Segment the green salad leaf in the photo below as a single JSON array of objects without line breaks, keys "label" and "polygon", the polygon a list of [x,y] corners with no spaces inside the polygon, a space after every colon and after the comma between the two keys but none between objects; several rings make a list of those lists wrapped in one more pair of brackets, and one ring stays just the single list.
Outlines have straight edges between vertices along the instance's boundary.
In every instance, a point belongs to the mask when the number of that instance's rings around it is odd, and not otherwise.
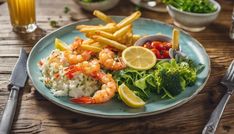
[{"label": "green salad leaf", "polygon": [[150,94],[150,92],[148,91],[146,91],[142,88],[140,88],[134,85],[135,81],[136,81],[144,77],[145,77],[146,73],[146,71],[139,71],[134,69],[129,68],[119,71],[113,73],[113,75],[119,86],[120,85],[123,83],[125,83],[130,89],[134,91],[134,93],[140,97],[144,100],[147,100],[149,98]]},{"label": "green salad leaf", "polygon": [[133,90],[135,94],[144,100],[147,100],[153,94],[157,94],[161,96],[163,98],[167,97],[172,98],[179,94],[186,89],[186,87],[194,85],[197,79],[197,74],[201,72],[204,68],[205,66],[201,64],[196,65],[193,61],[188,58],[189,57],[176,56],[176,58],[175,59],[167,60],[162,60],[157,63],[156,64],[152,69],[145,71],[140,71],[133,69],[129,68],[119,71],[113,73],[114,78],[117,80],[118,85],[120,85],[124,83],[132,90]]}]

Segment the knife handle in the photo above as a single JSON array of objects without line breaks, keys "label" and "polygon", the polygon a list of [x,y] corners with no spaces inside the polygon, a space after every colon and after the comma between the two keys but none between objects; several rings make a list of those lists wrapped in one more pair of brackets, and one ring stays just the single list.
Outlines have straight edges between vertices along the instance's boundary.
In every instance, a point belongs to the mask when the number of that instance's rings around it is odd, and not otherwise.
[{"label": "knife handle", "polygon": [[7,102],[4,110],[0,124],[0,134],[8,134],[10,131],[14,117],[16,109],[18,99],[19,87],[13,86],[11,89],[11,91]]}]

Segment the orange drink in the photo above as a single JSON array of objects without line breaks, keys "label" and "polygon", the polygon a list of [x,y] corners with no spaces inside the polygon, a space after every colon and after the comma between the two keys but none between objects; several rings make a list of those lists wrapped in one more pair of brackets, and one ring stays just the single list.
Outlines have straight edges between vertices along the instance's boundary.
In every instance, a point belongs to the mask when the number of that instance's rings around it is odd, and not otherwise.
[{"label": "orange drink", "polygon": [[23,33],[27,33],[32,32],[37,28],[36,24],[35,9],[35,0],[7,0],[10,17],[12,26],[13,26],[13,30],[17,32]]}]

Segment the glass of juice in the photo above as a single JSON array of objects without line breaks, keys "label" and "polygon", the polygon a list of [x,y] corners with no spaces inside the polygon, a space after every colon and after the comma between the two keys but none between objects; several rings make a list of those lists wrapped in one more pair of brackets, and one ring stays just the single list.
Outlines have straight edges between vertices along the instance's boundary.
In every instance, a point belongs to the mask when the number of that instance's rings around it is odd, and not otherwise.
[{"label": "glass of juice", "polygon": [[7,0],[10,17],[12,26],[13,26],[13,31],[20,33],[30,33],[34,31],[37,27],[36,23],[35,10],[35,0]]}]

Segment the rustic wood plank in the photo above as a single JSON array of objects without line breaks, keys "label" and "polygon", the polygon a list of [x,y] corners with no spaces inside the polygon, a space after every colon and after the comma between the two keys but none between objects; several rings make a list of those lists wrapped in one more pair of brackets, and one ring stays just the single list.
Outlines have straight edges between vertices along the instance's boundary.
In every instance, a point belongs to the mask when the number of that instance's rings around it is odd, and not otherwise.
[{"label": "rustic wood plank", "polygon": [[[191,130],[195,133],[199,133],[203,126],[205,121],[208,119],[209,114],[204,114],[204,112],[199,112],[202,111],[211,112],[212,110],[218,102],[220,98],[216,98],[214,103],[211,99],[213,97],[209,94],[199,94],[197,97],[186,104],[184,106],[163,114],[148,117],[132,119],[115,120],[109,119],[103,119],[91,117],[86,116],[67,111],[51,103],[46,100],[40,101],[40,104],[36,101],[42,97],[34,97],[39,94],[35,94],[35,96],[31,99],[29,99],[20,104],[20,113],[16,122],[13,132],[23,132],[42,131],[45,133],[56,132],[61,129],[61,133],[65,131],[60,128],[67,128],[69,133],[75,133],[78,129],[80,133],[86,133],[103,130],[101,132],[114,133],[124,132],[133,133],[141,133],[145,132],[150,133],[155,132],[164,133],[187,133],[191,132]],[[234,99],[231,99],[230,103],[232,104],[227,106],[227,108],[232,110],[229,112],[225,112],[222,119],[225,123],[220,125],[223,127],[233,125],[233,121],[228,119],[234,116],[233,109],[234,111],[234,104],[233,106]],[[175,115],[179,115],[176,117],[181,120],[174,120]],[[193,104],[204,104],[202,105],[197,105],[195,108]],[[233,127],[228,131],[233,133]],[[28,94],[24,94],[23,98]],[[170,130],[177,130],[172,132]],[[52,107],[49,109],[46,107]],[[101,124],[105,124],[104,126]],[[138,123],[143,122],[145,123]],[[24,129],[24,131],[21,130]]]}]

